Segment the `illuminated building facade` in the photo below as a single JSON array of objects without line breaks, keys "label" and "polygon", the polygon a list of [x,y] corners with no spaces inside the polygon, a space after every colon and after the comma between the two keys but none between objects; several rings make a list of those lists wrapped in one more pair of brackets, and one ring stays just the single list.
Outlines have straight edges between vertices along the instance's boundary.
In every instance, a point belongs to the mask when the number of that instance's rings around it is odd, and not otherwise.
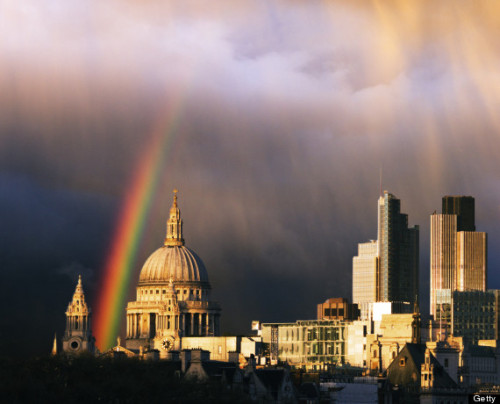
[{"label": "illuminated building facade", "polygon": [[294,323],[266,323],[262,324],[262,338],[263,342],[269,344],[270,350],[270,356],[272,361],[286,362],[294,366],[317,370],[321,369],[326,364],[333,364],[340,365],[346,363],[347,326],[346,322],[334,320],[299,320]]},{"label": "illuminated building facade", "polygon": [[378,267],[378,242],[373,240],[372,241],[358,244],[358,255],[353,258],[353,292],[352,290],[353,303],[357,303],[359,305],[375,302],[377,301]]},{"label": "illuminated building facade", "polygon": [[419,275],[419,226],[408,228],[408,215],[400,213],[400,200],[385,190],[383,195],[378,199],[378,240],[358,244],[358,255],[353,258],[353,303],[358,304],[363,319],[369,318],[370,304],[377,302],[393,302],[406,303],[412,306],[418,293]]},{"label": "illuminated building facade", "polygon": [[475,231],[474,206],[474,198],[467,196],[444,196],[442,204],[444,213],[431,215],[430,282],[430,311],[437,323],[446,331],[450,331],[452,312],[452,295],[454,291],[485,291],[487,284],[487,233]]},{"label": "illuminated building facade", "polygon": [[158,349],[161,357],[166,357],[168,352],[173,349],[180,349],[182,337],[191,336],[200,337],[220,335],[220,307],[218,303],[210,300],[210,286],[206,269],[202,261],[195,252],[184,245],[181,216],[177,201],[176,191],[174,191],[174,198],[167,224],[167,234],[163,246],[157,250],[146,260],[139,277],[135,301],[129,302],[127,306],[127,324],[126,345],[127,349]]}]

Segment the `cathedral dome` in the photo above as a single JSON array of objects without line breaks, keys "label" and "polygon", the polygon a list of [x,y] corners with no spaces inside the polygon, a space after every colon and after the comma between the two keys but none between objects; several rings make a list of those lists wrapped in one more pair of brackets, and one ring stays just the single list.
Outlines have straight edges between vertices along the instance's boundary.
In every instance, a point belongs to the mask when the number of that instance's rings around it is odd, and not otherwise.
[{"label": "cathedral dome", "polygon": [[208,282],[208,276],[203,262],[193,250],[181,245],[182,246],[164,246],[156,250],[146,261],[141,271],[139,279],[139,283],[159,283],[168,282],[171,280],[177,283],[182,282]]},{"label": "cathedral dome", "polygon": [[174,198],[169,217],[167,221],[167,233],[163,246],[155,251],[146,261],[141,271],[139,279],[139,284],[162,283],[174,282],[178,285],[185,282],[190,283],[194,282],[203,283],[205,287],[209,287],[207,271],[202,261],[194,251],[184,246],[183,232],[182,231],[183,223],[177,201],[177,190],[174,190]]}]

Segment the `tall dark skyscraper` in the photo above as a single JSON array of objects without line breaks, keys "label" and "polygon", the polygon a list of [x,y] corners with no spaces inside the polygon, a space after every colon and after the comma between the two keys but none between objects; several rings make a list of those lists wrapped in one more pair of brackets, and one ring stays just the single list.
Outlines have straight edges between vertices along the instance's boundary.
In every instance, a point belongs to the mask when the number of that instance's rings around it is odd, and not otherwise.
[{"label": "tall dark skyscraper", "polygon": [[442,199],[442,214],[446,214],[457,215],[457,231],[475,231],[475,199],[471,196],[444,196]]},{"label": "tall dark skyscraper", "polygon": [[383,196],[379,197],[378,228],[379,258],[377,301],[407,302],[414,303],[418,292],[419,278],[418,274],[419,260],[419,226],[408,228],[408,215],[400,212],[400,200],[393,195],[385,191]]}]

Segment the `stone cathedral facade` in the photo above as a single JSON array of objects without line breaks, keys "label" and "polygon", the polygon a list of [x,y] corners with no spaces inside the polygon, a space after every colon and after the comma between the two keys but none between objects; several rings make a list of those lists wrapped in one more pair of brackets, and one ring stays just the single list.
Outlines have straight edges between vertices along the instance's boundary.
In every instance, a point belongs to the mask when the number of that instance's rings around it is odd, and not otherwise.
[{"label": "stone cathedral facade", "polygon": [[136,300],[128,303],[126,310],[126,348],[133,350],[144,349],[159,349],[161,357],[166,357],[169,350],[178,350],[182,348],[181,337],[196,336],[220,336],[220,305],[210,299],[211,288],[206,269],[202,261],[194,251],[185,246],[183,235],[183,224],[177,200],[177,191],[174,189],[174,196],[167,225],[166,237],[163,246],[156,250],[146,261],[141,271],[136,291]]},{"label": "stone cathedral facade", "polygon": [[[86,303],[81,276],[79,276],[77,285],[71,301],[68,305],[66,313],[66,327],[64,336],[62,339],[62,347],[63,351],[69,354],[79,354],[85,352],[94,353],[95,347],[95,339],[92,335],[91,326],[91,310]],[[57,353],[57,346],[55,340],[55,350]]]}]

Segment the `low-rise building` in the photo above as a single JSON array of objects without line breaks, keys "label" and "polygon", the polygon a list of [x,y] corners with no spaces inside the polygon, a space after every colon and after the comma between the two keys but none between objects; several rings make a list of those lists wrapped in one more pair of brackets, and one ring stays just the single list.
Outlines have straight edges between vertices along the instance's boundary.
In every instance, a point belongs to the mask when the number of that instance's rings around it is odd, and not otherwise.
[{"label": "low-rise building", "polygon": [[359,317],[359,312],[358,305],[349,303],[348,299],[339,297],[340,298],[329,298],[323,303],[317,304],[317,320],[357,320]]},{"label": "low-rise building", "polygon": [[380,372],[385,370],[397,356],[405,344],[413,341],[413,326],[414,316],[411,314],[384,314],[378,328],[380,333],[367,335],[366,340],[367,347],[366,350],[366,365],[370,370]]},{"label": "low-rise building", "polygon": [[271,362],[286,362],[294,366],[318,370],[323,368],[329,364],[341,365],[346,363],[346,347],[347,335],[345,322],[332,320],[299,320],[294,323],[262,323],[262,337],[264,342],[269,344]]},{"label": "low-rise building", "polygon": [[181,342],[182,344],[182,349],[202,349],[210,352],[211,358],[212,360],[223,361],[228,361],[230,352],[239,352],[243,357],[248,358],[252,355],[257,356],[261,355],[262,347],[262,337],[230,336],[221,336],[219,337],[183,337]]}]

